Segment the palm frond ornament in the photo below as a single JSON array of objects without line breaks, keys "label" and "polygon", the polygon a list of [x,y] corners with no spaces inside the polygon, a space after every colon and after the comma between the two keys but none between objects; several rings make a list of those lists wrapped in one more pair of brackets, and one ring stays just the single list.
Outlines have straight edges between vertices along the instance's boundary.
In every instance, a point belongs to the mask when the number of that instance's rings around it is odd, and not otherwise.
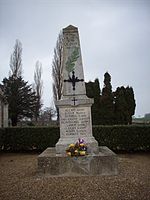
[{"label": "palm frond ornament", "polygon": [[69,59],[67,60],[66,65],[66,69],[68,72],[69,73],[73,71],[74,71],[75,63],[79,57],[79,48],[77,47],[76,46],[72,52],[71,56],[67,58]]}]

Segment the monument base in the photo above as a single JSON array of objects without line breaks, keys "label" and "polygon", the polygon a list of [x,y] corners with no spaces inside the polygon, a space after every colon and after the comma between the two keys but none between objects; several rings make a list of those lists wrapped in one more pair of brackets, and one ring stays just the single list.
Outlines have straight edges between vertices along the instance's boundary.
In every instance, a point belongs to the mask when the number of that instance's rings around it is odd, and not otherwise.
[{"label": "monument base", "polygon": [[48,148],[42,153],[38,156],[38,174],[41,175],[48,175],[46,174],[53,176],[72,176],[93,175],[117,175],[118,171],[118,162],[117,155],[114,153],[108,148],[104,146],[100,146],[102,147],[99,147],[99,153],[97,154],[89,154],[85,156],[74,157],[70,157],[64,154],[64,155],[60,154],[56,154],[56,149],[54,148]]},{"label": "monument base", "polygon": [[[56,154],[66,154],[66,151],[65,151],[71,143],[75,144],[78,140],[78,137],[67,137],[69,138],[65,137],[67,138],[60,138],[56,145]],[[89,154],[98,154],[99,152],[98,142],[97,142],[93,136],[89,137],[84,137],[85,142],[86,140],[86,144],[88,147],[87,151],[88,153]]]}]

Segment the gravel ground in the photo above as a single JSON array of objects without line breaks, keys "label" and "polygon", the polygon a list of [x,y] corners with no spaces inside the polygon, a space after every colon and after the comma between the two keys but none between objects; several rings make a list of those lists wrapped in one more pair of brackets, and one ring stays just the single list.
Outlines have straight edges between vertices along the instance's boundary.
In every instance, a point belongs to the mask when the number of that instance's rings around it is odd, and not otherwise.
[{"label": "gravel ground", "polygon": [[36,172],[37,166],[37,154],[24,154],[4,153],[0,153],[0,200],[67,200],[107,200],[150,200],[150,153],[126,154],[119,154],[119,174],[116,176],[93,176],[89,177],[85,176],[79,177],[41,177],[37,176]]}]

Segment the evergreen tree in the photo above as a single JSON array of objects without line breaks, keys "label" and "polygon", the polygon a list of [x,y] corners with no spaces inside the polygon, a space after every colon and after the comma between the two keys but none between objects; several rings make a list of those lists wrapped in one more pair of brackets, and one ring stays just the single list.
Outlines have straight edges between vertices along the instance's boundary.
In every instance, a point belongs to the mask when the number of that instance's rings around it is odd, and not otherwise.
[{"label": "evergreen tree", "polygon": [[133,88],[128,86],[127,88],[126,86],[126,91],[125,96],[128,107],[128,124],[132,124],[132,116],[133,116],[135,112],[136,102],[135,104],[134,93]]},{"label": "evergreen tree", "polygon": [[105,96],[112,96],[112,90],[111,81],[111,77],[109,73],[107,71],[104,75],[104,86],[102,90],[102,95]]},{"label": "evergreen tree", "polygon": [[20,120],[25,117],[27,117],[32,118],[35,111],[36,101],[37,103],[37,98],[34,92],[32,92],[32,89],[30,84],[29,86],[27,81],[26,83],[22,78],[23,77],[15,77],[15,79],[13,75],[8,78],[9,79],[5,78],[3,80],[3,91],[5,95],[9,105],[9,118],[10,118],[12,122],[12,126],[16,126],[19,121]]},{"label": "evergreen tree", "polygon": [[131,124],[132,122],[132,116],[134,115],[135,109],[136,104],[135,103],[133,88],[128,86],[129,87],[118,87],[115,92],[112,92],[111,77],[110,75],[107,71],[104,75],[104,86],[102,90],[102,94],[100,94],[100,90],[99,81],[97,78],[94,82],[89,81],[91,82],[86,83],[86,92],[88,97],[90,98],[94,98],[94,103],[92,106],[92,116],[93,124],[97,125],[101,124],[105,125],[118,124]]},{"label": "evergreen tree", "polygon": [[92,115],[92,121],[94,125],[98,125],[100,122],[100,115],[99,117],[100,106],[99,102],[100,96],[100,89],[99,80],[97,79],[96,78],[94,82],[89,81],[91,82],[86,83],[86,93],[89,98],[94,98],[94,105],[93,103],[91,111]]},{"label": "evergreen tree", "polygon": [[117,88],[114,94],[115,98],[115,123],[118,124],[131,124],[132,122],[132,116],[134,115],[136,103],[135,105],[135,102],[133,88],[131,87],[126,87],[126,88],[122,86]]},{"label": "evergreen tree", "polygon": [[117,88],[115,94],[114,92],[115,100],[115,124],[127,124],[127,114],[128,116],[127,111],[128,113],[127,108],[127,103],[125,97],[125,89],[122,85],[122,87],[119,87]]},{"label": "evergreen tree", "polygon": [[94,98],[94,82],[90,81],[89,82],[84,84],[86,84],[86,95],[90,98]]},{"label": "evergreen tree", "polygon": [[150,120],[150,113],[146,113],[144,116],[144,119],[149,120]]},{"label": "evergreen tree", "polygon": [[100,98],[100,106],[101,108],[100,113],[102,114],[100,114],[102,118],[101,124],[113,124],[114,122],[114,100],[112,90],[111,81],[111,77],[109,73],[107,71],[104,75],[104,86],[102,90],[102,96]]}]

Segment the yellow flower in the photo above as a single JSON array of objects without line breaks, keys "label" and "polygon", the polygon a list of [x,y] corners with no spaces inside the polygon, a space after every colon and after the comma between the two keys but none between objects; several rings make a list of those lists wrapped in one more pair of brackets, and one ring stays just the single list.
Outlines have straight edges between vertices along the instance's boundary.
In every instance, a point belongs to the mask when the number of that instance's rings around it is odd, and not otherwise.
[{"label": "yellow flower", "polygon": [[74,144],[73,143],[68,146],[70,147],[74,147],[76,145]]},{"label": "yellow flower", "polygon": [[80,151],[80,155],[83,156],[87,153],[84,151]]},{"label": "yellow flower", "polygon": [[67,152],[67,155],[70,156],[71,156],[71,152]]},{"label": "yellow flower", "polygon": [[83,147],[84,145],[85,144],[81,143],[80,146]]}]

